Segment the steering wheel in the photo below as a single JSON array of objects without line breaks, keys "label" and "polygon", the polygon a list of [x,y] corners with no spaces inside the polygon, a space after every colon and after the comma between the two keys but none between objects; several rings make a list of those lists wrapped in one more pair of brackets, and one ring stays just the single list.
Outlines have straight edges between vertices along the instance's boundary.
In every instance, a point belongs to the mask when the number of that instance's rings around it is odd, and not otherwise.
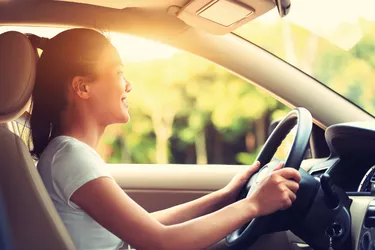
[{"label": "steering wheel", "polygon": [[[292,129],[296,126],[296,134],[289,153],[286,159],[284,166],[299,169],[306,152],[312,130],[312,117],[309,111],[304,108],[295,108],[286,115],[280,122],[269,137],[256,159],[262,164],[259,170],[250,177],[247,183],[242,189],[237,199],[237,201],[249,196],[257,186],[262,177],[273,171],[277,164],[273,163],[269,163],[272,159],[278,148],[282,142]],[[226,245],[232,249],[244,249],[250,246],[263,234],[278,231],[285,230],[284,226],[285,222],[289,216],[281,212],[277,212],[270,215],[255,218],[251,221],[233,232],[226,237]]]}]

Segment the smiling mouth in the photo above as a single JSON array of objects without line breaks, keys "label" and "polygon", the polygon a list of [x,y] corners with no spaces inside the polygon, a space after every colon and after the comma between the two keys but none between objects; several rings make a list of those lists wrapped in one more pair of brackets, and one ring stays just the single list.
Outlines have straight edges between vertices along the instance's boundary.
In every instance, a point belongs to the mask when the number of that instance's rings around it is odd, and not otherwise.
[{"label": "smiling mouth", "polygon": [[121,98],[121,101],[123,105],[127,108],[128,108],[128,103],[126,102],[126,98]]}]

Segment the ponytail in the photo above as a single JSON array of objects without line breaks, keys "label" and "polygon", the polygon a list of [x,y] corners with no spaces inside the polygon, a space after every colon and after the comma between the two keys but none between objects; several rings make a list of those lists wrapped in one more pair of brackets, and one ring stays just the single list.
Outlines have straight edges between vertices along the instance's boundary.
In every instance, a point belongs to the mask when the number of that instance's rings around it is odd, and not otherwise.
[{"label": "ponytail", "polygon": [[51,137],[52,124],[48,119],[42,107],[37,107],[33,99],[32,108],[32,112],[33,114],[30,119],[31,133],[31,137],[32,145],[29,144],[29,148],[32,148],[31,153],[35,159],[39,159],[41,154],[47,146],[50,141]]},{"label": "ponytail", "polygon": [[[49,73],[40,72],[46,70],[48,72],[49,66],[44,64],[49,61],[41,57],[38,63],[37,70],[37,75],[32,100],[32,108],[30,120],[32,148],[31,153],[35,159],[39,159],[42,153],[49,143],[57,133],[60,122],[60,115],[66,104],[65,91],[65,85],[61,84],[55,84],[50,80]],[[28,146],[31,150],[31,145]]]}]

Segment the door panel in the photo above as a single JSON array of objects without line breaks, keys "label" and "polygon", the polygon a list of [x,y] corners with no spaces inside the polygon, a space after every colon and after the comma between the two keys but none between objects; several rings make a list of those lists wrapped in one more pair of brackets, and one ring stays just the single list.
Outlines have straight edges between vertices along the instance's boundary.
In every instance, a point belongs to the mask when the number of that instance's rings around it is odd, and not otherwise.
[{"label": "door panel", "polygon": [[[246,168],[245,166],[209,165],[151,165],[123,164],[108,164],[109,169],[117,182],[126,193],[139,204],[148,211],[151,212],[163,209],[196,199],[211,192],[219,189],[225,186],[233,177],[237,172]],[[289,238],[285,232],[262,236],[254,246],[248,250],[273,249],[287,250],[290,249]],[[210,250],[227,250],[224,239],[213,246]],[[127,245],[122,249],[128,249]]]},{"label": "door panel", "polygon": [[235,165],[231,166],[225,165],[177,165],[169,164],[163,165],[149,164],[107,164],[112,174],[120,186],[124,189],[137,190],[162,190],[209,191],[214,191],[226,185],[237,172],[247,167],[240,165]]},{"label": "door panel", "polygon": [[[166,208],[193,200],[211,192],[219,189],[225,186],[234,176],[239,171],[246,169],[245,165],[181,165],[167,164],[163,165],[149,164],[109,164],[107,165],[116,181],[124,191],[138,203],[148,211],[151,212]],[[305,160],[302,165],[305,170],[309,170],[316,160]]]},{"label": "door panel", "polygon": [[[133,164],[107,164],[110,170],[112,175],[120,186],[131,198],[148,211],[151,212],[167,208],[193,200],[225,186],[233,177],[236,173],[246,168],[246,166],[240,165],[175,165],[171,164],[161,165],[151,164],[147,165]],[[273,249],[285,250],[292,249],[292,243],[304,243],[289,231],[266,235],[262,236],[249,250]],[[210,250],[227,250],[224,240],[213,246]],[[315,161],[313,160],[307,160],[303,162],[302,167],[308,171]],[[125,245],[123,249],[129,249]]]},{"label": "door panel", "polygon": [[244,168],[244,166],[227,166],[217,165],[209,166],[187,165],[154,165],[118,164],[120,165],[110,164],[109,167],[113,176],[122,189],[133,199],[144,208],[148,211],[151,212],[163,209],[193,200],[225,186],[233,177],[237,172]]},{"label": "door panel", "polygon": [[174,206],[191,201],[192,200],[199,198],[209,193],[210,192],[192,191],[169,191],[157,190],[159,191],[151,190],[131,190],[127,189],[123,191],[125,191],[128,195],[145,209],[149,212],[152,212],[165,209]]},{"label": "door panel", "polygon": [[[237,172],[245,168],[244,166],[236,166],[214,165],[203,166],[195,165],[161,165],[115,164],[109,164],[107,165],[116,181],[127,194],[140,205],[149,212],[161,210],[193,200],[225,186],[233,177]],[[224,240],[215,245],[212,249],[221,250],[227,249]],[[125,244],[122,249],[132,249]]]}]

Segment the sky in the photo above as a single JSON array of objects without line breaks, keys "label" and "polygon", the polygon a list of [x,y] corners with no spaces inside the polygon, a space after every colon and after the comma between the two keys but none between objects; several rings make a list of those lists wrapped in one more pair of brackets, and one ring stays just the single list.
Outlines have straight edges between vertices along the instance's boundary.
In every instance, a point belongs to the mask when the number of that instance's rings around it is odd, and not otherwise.
[{"label": "sky", "polygon": [[[291,0],[291,8],[289,13],[284,19],[292,23],[302,27],[328,40],[332,43],[346,50],[348,50],[356,44],[361,39],[362,35],[359,25],[359,21],[361,18],[366,19],[371,21],[375,21],[375,0]],[[276,9],[273,10],[260,17],[255,21],[264,22],[279,22],[280,20]]]}]

